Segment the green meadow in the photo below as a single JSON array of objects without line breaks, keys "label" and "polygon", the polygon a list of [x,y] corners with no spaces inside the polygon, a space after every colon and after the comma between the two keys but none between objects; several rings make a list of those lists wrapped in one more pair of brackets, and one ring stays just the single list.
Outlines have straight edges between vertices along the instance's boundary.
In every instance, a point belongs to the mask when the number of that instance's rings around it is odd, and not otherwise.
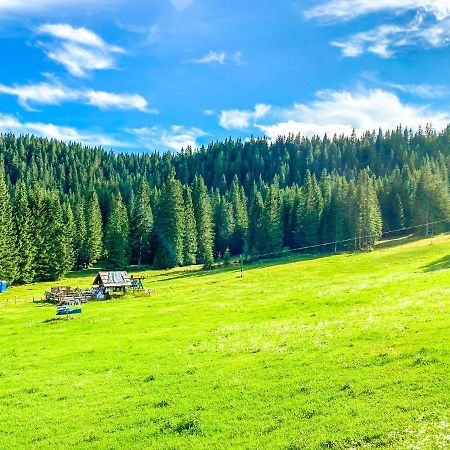
[{"label": "green meadow", "polygon": [[[206,272],[197,267],[164,271],[144,271],[146,288],[155,290],[150,297],[127,295],[121,299],[84,305],[82,314],[67,320],[55,320],[55,306],[36,302],[53,283],[14,287],[0,297],[0,449],[73,448],[150,449],[340,449],[381,448],[442,449],[450,447],[450,235],[418,241],[399,241],[370,253],[309,257],[300,255],[247,265],[242,279],[237,266]],[[95,271],[74,273],[58,284],[87,287],[93,282]]]}]

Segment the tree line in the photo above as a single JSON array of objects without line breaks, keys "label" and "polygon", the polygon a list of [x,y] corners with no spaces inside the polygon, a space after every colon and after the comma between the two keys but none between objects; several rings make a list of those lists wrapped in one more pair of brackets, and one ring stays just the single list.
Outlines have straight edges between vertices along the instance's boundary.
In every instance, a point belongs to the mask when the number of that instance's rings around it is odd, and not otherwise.
[{"label": "tree line", "polygon": [[[348,136],[316,137],[287,136],[270,143],[264,138],[245,141],[228,139],[196,150],[188,148],[177,154],[125,154],[32,136],[0,135],[0,278],[19,283],[58,279],[72,269],[91,266],[99,262],[111,268],[122,268],[130,264],[149,265],[165,268],[198,263],[209,267],[216,259],[229,259],[233,254],[260,255],[328,243],[324,251],[367,249],[379,239],[381,234],[450,218],[450,126],[438,133],[429,126],[414,133],[408,129]],[[434,225],[434,232],[448,230],[448,222]]]}]

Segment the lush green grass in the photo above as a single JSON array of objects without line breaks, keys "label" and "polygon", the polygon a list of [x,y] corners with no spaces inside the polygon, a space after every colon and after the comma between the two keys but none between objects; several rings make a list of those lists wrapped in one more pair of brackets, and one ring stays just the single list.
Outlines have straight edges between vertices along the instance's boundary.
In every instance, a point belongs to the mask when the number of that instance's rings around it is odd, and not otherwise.
[{"label": "lush green grass", "polygon": [[[40,297],[48,284],[13,288],[0,299],[0,448],[231,448],[403,448],[437,449],[450,447],[449,403],[450,279],[450,236],[441,237],[363,254],[334,256],[307,260],[287,259],[249,266],[241,280],[235,267],[209,273],[191,271],[147,272],[147,287],[157,289],[151,298],[126,298],[116,301],[94,303],[84,306],[82,315],[70,320],[53,321],[55,306],[29,303],[31,299]],[[93,281],[93,272],[75,274],[60,284],[87,286]]]}]

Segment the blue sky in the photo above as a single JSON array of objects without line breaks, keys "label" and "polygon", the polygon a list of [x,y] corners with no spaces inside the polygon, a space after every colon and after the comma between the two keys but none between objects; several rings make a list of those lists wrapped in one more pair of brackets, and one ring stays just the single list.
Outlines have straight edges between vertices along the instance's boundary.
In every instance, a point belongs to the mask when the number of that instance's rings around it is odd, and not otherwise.
[{"label": "blue sky", "polygon": [[267,136],[271,139],[290,133],[308,135],[394,127],[400,124],[416,128],[431,122],[438,130],[450,123],[450,2],[446,0],[244,0],[52,0],[0,0],[0,15],[2,67],[0,73],[0,132],[30,133],[85,143],[119,151],[177,151],[188,145],[196,146],[227,137]]}]

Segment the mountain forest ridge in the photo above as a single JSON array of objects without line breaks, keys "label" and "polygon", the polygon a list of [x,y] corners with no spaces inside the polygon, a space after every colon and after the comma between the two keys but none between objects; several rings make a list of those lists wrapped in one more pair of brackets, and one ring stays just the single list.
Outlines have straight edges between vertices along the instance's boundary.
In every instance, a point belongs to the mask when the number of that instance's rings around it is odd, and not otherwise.
[{"label": "mountain forest ridge", "polygon": [[[199,263],[209,266],[217,259],[239,254],[261,254],[360,237],[353,242],[334,246],[334,251],[370,248],[382,233],[450,218],[450,126],[438,133],[430,127],[413,132],[407,128],[392,131],[328,138],[289,136],[270,143],[265,138],[246,141],[227,139],[193,151],[190,147],[177,154],[118,154],[99,149],[32,136],[0,135],[0,276],[17,283],[58,279],[73,268],[90,266],[100,260],[112,268],[125,267],[129,264],[151,264],[163,268]],[[447,231],[449,223],[444,222],[433,227],[435,232]]]}]

